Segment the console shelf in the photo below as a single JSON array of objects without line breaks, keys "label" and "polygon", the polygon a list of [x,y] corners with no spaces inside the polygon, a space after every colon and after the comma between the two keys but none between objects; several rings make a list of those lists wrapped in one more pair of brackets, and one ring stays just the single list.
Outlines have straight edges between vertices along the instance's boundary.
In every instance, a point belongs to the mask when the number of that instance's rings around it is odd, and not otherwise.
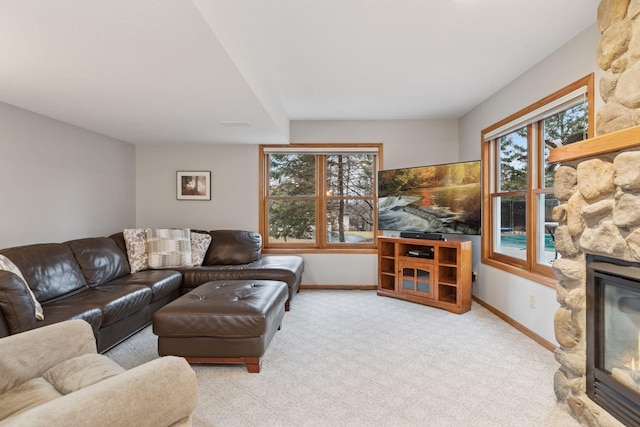
[{"label": "console shelf", "polygon": [[472,245],[470,240],[455,240],[443,241],[390,237],[378,237],[378,295],[392,297],[436,307],[460,314],[470,310],[471,306]]}]

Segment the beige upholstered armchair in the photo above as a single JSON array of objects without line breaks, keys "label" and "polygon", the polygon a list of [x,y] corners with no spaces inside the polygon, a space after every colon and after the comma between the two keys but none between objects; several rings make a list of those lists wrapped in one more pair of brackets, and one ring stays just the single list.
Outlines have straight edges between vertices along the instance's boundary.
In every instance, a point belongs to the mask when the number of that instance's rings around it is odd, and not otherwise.
[{"label": "beige upholstered armchair", "polygon": [[110,426],[190,426],[192,412],[197,404],[197,390],[195,373],[184,359],[170,356],[159,358],[129,370],[124,369],[107,357],[96,353],[96,345],[92,329],[84,320],[71,320],[46,326],[0,339],[0,426]]}]

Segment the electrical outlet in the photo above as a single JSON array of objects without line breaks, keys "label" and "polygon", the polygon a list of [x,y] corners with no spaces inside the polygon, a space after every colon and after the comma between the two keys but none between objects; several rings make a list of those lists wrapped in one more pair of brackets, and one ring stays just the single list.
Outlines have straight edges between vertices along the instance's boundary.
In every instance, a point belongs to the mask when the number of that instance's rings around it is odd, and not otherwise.
[{"label": "electrical outlet", "polygon": [[535,299],[535,295],[531,294],[529,296],[529,304],[530,308],[535,309],[536,303]]}]

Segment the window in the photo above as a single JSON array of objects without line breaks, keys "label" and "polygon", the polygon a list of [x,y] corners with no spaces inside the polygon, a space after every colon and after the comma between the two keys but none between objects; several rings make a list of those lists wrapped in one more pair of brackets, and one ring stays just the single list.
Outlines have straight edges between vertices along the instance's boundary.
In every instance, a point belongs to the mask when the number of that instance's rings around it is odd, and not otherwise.
[{"label": "window", "polygon": [[294,144],[290,145],[260,145],[261,188],[260,201],[261,208],[260,229],[266,249],[327,250],[342,250],[375,249],[377,223],[376,178],[380,163],[382,144]]},{"label": "window", "polygon": [[548,164],[549,152],[553,148],[582,140],[593,134],[593,75],[591,74],[511,116],[482,131],[483,197],[485,212],[483,218],[482,259],[485,263],[545,284],[554,285],[555,277],[550,264],[559,256],[554,247],[554,233],[557,226],[552,217],[553,208],[561,203],[554,197],[554,181],[557,164]]}]

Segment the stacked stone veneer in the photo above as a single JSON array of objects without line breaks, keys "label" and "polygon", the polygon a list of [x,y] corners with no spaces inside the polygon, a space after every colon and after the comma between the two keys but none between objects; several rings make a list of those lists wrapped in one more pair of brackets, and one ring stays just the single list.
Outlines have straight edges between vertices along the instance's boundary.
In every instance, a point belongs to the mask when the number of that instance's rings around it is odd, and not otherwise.
[{"label": "stacked stone veneer", "polygon": [[[597,254],[640,263],[640,146],[638,150],[631,150],[565,163],[557,169],[555,191],[561,204],[554,209],[553,216],[559,224],[555,234],[556,247],[561,257],[552,264],[560,281],[557,287],[557,299],[560,304],[555,316],[555,333],[559,346],[554,355],[561,366],[554,376],[554,388],[558,401],[566,403],[571,413],[581,424],[591,426],[617,426],[622,424],[586,396],[586,253]],[[598,24],[602,35],[597,50],[598,65],[606,72],[600,81],[600,94],[605,102],[596,115],[596,134],[601,135],[640,125],[640,0],[601,0],[598,10]]]},{"label": "stacked stone veneer", "polygon": [[640,18],[640,0],[602,0],[599,5],[597,21],[601,33],[601,37],[597,49],[597,59],[598,65],[605,73],[599,84],[600,94],[605,103],[598,111],[596,119],[596,135],[602,135],[615,131],[635,126],[640,124]]},{"label": "stacked stone veneer", "polygon": [[556,174],[556,197],[563,203],[554,209],[554,218],[559,224],[555,234],[556,248],[562,257],[553,263],[553,267],[560,280],[557,289],[557,299],[561,306],[555,314],[555,333],[560,346],[555,353],[556,359],[561,365],[554,378],[555,393],[559,401],[567,403],[573,416],[583,424],[592,426],[615,425],[620,424],[586,396],[586,253],[597,254],[640,263],[640,151],[626,151],[606,157],[584,160],[573,165],[561,165]]}]

